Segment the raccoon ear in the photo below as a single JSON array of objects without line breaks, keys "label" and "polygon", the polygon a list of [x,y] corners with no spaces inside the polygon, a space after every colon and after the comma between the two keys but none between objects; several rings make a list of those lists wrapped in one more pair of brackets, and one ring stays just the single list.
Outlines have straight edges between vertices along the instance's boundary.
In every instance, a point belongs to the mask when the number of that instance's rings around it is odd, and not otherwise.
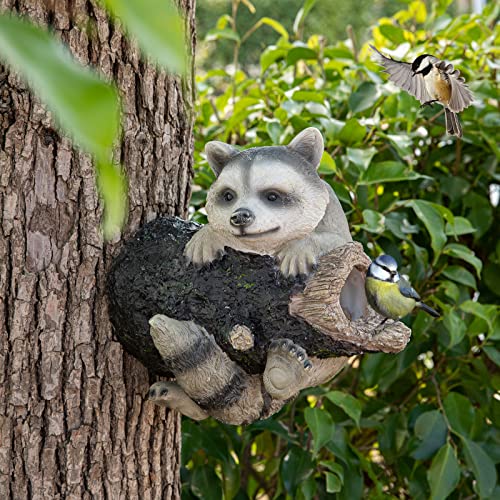
[{"label": "raccoon ear", "polygon": [[205,147],[205,151],[209,165],[217,177],[230,159],[239,153],[239,151],[230,145],[219,141],[209,141]]},{"label": "raccoon ear", "polygon": [[316,168],[318,167],[324,150],[324,145],[322,136],[318,129],[311,127],[305,129],[296,136],[287,147],[302,156]]}]

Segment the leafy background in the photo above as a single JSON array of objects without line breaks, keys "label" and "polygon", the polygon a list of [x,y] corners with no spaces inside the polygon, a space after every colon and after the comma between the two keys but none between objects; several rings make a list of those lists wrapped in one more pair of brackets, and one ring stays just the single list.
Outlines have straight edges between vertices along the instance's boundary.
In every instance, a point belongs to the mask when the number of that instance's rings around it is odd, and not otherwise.
[{"label": "leafy background", "polygon": [[[421,295],[443,313],[438,322],[422,312],[405,320],[414,331],[410,345],[400,355],[370,354],[356,358],[332,383],[302,392],[299,398],[271,419],[244,427],[232,427],[211,420],[199,423],[183,420],[183,493],[185,498],[345,498],[500,498],[496,469],[500,460],[500,377],[498,372],[500,331],[497,282],[500,275],[498,146],[500,119],[498,95],[498,3],[489,2],[481,15],[457,14],[457,6],[446,0],[403,2],[403,8],[374,22],[367,39],[393,57],[410,60],[422,53],[432,53],[458,66],[474,91],[475,105],[460,114],[465,132],[462,142],[446,135],[442,107],[421,108],[417,100],[388,83],[375,62],[360,30],[349,29],[344,41],[327,40],[324,32],[309,32],[307,15],[324,14],[313,0],[297,6],[298,14],[285,20],[259,15],[260,2],[233,1],[207,31],[199,62],[193,218],[205,222],[204,201],[213,177],[202,151],[206,142],[216,138],[244,148],[286,143],[308,125],[319,128],[325,138],[325,150],[319,172],[341,199],[354,235],[372,258],[382,252],[393,255]],[[264,31],[268,46],[259,46]],[[245,43],[256,42],[245,52]]]},{"label": "leafy background", "polygon": [[[399,355],[372,354],[355,358],[331,384],[308,390],[273,418],[244,427],[227,426],[210,420],[199,423],[183,420],[183,497],[188,499],[305,498],[371,499],[386,498],[445,499],[500,498],[497,470],[500,459],[500,352],[499,291],[497,284],[500,275],[498,146],[500,119],[498,94],[499,44],[499,2],[489,1],[481,15],[462,13],[466,1],[367,1],[290,0],[285,10],[280,2],[240,0],[199,0],[198,18],[206,39],[199,53],[195,183],[192,201],[192,217],[205,221],[203,205],[213,177],[202,152],[207,140],[225,140],[241,147],[285,144],[304,127],[315,126],[322,131],[326,146],[319,172],[333,186],[346,211],[355,239],[363,243],[368,254],[391,253],[425,299],[444,313],[438,322],[421,313],[406,320],[414,332],[410,345]],[[111,151],[120,134],[120,102],[114,86],[78,63],[49,31],[0,12],[0,60],[16,70],[50,109],[62,130],[95,158],[100,193],[105,204],[103,235],[114,237],[126,213],[126,185]],[[409,59],[428,51],[459,66],[475,94],[475,104],[461,114],[465,133],[462,141],[446,136],[441,108],[421,108],[416,100],[387,83],[378,66],[370,60],[369,40],[393,57]],[[138,42],[145,55],[167,70],[181,71],[185,64],[181,21],[166,0],[100,0]],[[344,24],[352,22],[344,37]]]}]

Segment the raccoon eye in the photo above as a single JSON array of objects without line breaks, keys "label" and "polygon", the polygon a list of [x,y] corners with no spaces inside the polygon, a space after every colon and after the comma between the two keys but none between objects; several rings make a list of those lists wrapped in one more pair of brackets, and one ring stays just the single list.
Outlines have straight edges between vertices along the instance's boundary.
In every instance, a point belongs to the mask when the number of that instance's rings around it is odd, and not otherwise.
[{"label": "raccoon eye", "polygon": [[273,202],[274,202],[281,198],[280,197],[278,193],[274,192],[268,192],[266,196],[268,201]]},{"label": "raccoon eye", "polygon": [[225,201],[228,202],[232,201],[234,198],[234,194],[229,191],[225,191],[222,196]]}]

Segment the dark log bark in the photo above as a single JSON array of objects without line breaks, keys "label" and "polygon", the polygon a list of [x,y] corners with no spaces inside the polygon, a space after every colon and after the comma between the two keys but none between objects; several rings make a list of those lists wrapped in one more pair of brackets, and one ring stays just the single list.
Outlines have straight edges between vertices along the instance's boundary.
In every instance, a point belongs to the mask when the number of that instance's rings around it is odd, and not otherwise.
[{"label": "dark log bark", "polygon": [[[89,157],[73,149],[69,140],[59,136],[49,114],[20,80],[0,67],[0,499],[51,498],[179,498],[180,427],[178,415],[143,401],[152,380],[140,363],[124,353],[120,344],[113,339],[103,292],[109,250],[103,243],[100,227],[102,208],[97,194],[93,167]],[[193,148],[191,113],[193,82],[167,76],[142,61],[137,51],[111,23],[97,2],[85,0],[0,0],[0,8],[26,15],[41,25],[50,25],[82,63],[94,65],[108,78],[117,81],[125,107],[122,144],[116,155],[125,166],[130,186],[129,217],[125,235],[159,214],[186,215]],[[182,0],[191,44],[194,40],[194,0]]]},{"label": "dark log bark", "polygon": [[[151,372],[166,373],[174,369],[160,358],[151,338],[148,320],[158,313],[179,320],[193,320],[213,335],[218,345],[249,374],[263,373],[268,349],[272,339],[287,338],[304,348],[309,356],[324,358],[371,352],[399,352],[406,346],[410,336],[410,330],[399,322],[386,324],[381,330],[376,329],[383,319],[368,306],[362,318],[352,322],[345,314],[340,304],[340,295],[350,273],[355,269],[364,275],[370,262],[359,243],[351,243],[337,249],[321,258],[317,271],[307,282],[299,278],[295,280],[285,279],[280,273],[272,257],[239,253],[229,249],[224,257],[207,267],[199,268],[187,264],[183,254],[185,245],[200,226],[173,218],[160,218],[146,225],[127,242],[115,260],[108,279],[110,313],[117,336],[129,352],[140,359]],[[254,347],[246,350],[233,349],[228,336],[236,325],[247,327],[254,334]],[[361,285],[360,293],[365,293]]]}]

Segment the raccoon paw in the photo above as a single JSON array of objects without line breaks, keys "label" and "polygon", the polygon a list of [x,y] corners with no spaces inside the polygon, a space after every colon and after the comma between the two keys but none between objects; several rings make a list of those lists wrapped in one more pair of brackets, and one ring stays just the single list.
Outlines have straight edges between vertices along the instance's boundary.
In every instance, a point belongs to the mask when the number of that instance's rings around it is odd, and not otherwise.
[{"label": "raccoon paw", "polygon": [[263,376],[264,384],[268,393],[274,398],[282,400],[288,399],[297,394],[300,389],[304,387],[309,375],[312,365],[308,358],[305,350],[288,339],[279,339],[271,342],[268,353],[266,367]]},{"label": "raccoon paw", "polygon": [[287,244],[276,256],[280,263],[280,270],[283,275],[287,277],[294,277],[298,275],[308,275],[313,269],[317,262],[316,253],[313,245],[307,241],[299,240]]},{"label": "raccoon paw", "polygon": [[148,399],[157,405],[167,407],[177,411],[195,420],[202,420],[208,417],[208,414],[200,407],[184,392],[180,386],[173,382],[168,382],[160,381],[153,384],[148,391]]},{"label": "raccoon paw", "polygon": [[214,231],[204,229],[209,227],[207,225],[196,233],[187,244],[184,251],[184,254],[190,264],[191,263],[198,265],[204,265],[220,258],[224,255],[224,242]]}]

